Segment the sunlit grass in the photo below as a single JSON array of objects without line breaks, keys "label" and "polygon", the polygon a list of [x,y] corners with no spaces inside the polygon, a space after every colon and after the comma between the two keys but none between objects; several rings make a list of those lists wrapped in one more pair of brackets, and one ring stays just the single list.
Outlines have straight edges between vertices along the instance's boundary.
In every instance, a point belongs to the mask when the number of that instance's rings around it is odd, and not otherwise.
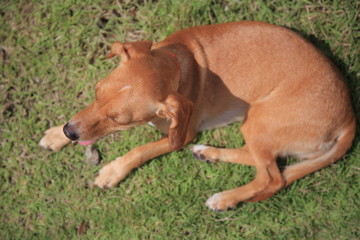
[{"label": "sunlit grass", "polygon": [[[194,160],[188,148],[159,157],[132,172],[118,187],[107,191],[89,187],[100,167],[87,164],[84,157],[84,147],[72,144],[56,154],[40,149],[37,144],[46,129],[65,122],[75,113],[91,102],[94,95],[93,88],[96,82],[110,72],[117,62],[103,58],[114,40],[125,41],[143,39],[158,41],[177,30],[191,26],[240,20],[260,20],[288,27],[300,33],[311,41],[330,57],[341,70],[349,84],[355,110],[360,113],[359,54],[359,3],[355,1],[232,1],[172,1],[168,0],[150,1],[49,1],[40,1],[1,1],[0,6],[0,151],[0,239],[164,239],[356,239],[360,238],[359,173],[360,146],[358,136],[352,148],[342,161],[301,179],[269,200],[263,202],[240,204],[234,211],[215,213],[205,207],[203,202],[214,193],[239,186],[248,182],[254,177],[255,171],[251,167],[222,163],[208,165]],[[106,137],[96,145],[106,163],[124,154],[134,147],[162,137],[155,129],[145,126]],[[204,132],[198,136],[196,143],[233,147],[243,145],[238,123],[228,127]]]}]

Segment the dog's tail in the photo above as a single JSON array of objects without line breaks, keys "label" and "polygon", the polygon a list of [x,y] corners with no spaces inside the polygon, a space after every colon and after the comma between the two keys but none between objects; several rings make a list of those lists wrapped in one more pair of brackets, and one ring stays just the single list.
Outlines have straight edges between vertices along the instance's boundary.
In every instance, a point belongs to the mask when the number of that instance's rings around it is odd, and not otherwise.
[{"label": "dog's tail", "polygon": [[351,122],[344,127],[333,144],[330,149],[328,149],[326,153],[309,160],[305,160],[287,167],[285,169],[282,173],[285,181],[285,186],[289,185],[296,180],[304,176],[322,168],[340,159],[347,151],[351,146],[353,140],[355,136],[356,128],[356,122],[354,118]]}]

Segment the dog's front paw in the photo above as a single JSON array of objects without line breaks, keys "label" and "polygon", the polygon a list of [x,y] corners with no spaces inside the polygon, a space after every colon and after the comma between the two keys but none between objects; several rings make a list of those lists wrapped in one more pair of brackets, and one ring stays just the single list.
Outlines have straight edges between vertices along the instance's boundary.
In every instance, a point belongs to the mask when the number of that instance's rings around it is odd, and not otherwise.
[{"label": "dog's front paw", "polygon": [[103,189],[109,188],[116,187],[119,183],[128,173],[121,165],[121,158],[119,158],[109,163],[100,169],[99,174],[96,178],[94,184],[95,185]]},{"label": "dog's front paw", "polygon": [[64,135],[63,130],[63,125],[55,127],[54,127],[47,130],[42,138],[39,143],[39,146],[44,147],[42,148],[48,149],[54,151],[58,151],[63,147],[69,143],[70,143],[70,140]]},{"label": "dog's front paw", "polygon": [[212,163],[216,161],[215,159],[210,156],[209,155],[209,149],[212,148],[204,145],[194,145],[191,149],[192,152],[194,157],[199,160],[209,163]]},{"label": "dog's front paw", "polygon": [[238,203],[232,199],[227,199],[224,195],[223,193],[216,193],[206,201],[205,205],[211,209],[219,212],[233,209],[236,205]]}]

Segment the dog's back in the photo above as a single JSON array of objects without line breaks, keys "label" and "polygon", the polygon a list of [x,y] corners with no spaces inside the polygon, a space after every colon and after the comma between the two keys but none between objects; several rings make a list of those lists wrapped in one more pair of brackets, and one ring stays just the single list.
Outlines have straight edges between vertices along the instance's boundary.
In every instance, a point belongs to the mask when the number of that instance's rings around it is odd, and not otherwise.
[{"label": "dog's back", "polygon": [[[203,96],[207,99],[211,96],[218,96],[231,94],[250,106],[261,108],[261,113],[264,117],[258,119],[256,123],[268,126],[278,126],[277,131],[272,133],[283,143],[276,147],[279,154],[285,154],[300,155],[299,152],[313,151],[315,146],[320,149],[324,141],[331,141],[347,125],[354,121],[354,117],[346,84],[339,72],[329,60],[309,42],[294,32],[282,27],[260,22],[236,22],[230,23],[196,27],[180,31],[168,37],[164,42],[173,43],[180,42],[188,47],[203,68],[208,69]],[[214,109],[218,107],[222,114],[227,111],[224,107],[232,108],[238,106],[233,98],[228,98],[228,102],[222,98],[220,102],[212,101],[203,111],[211,111],[211,115],[215,117]],[[226,88],[218,87],[220,80]],[[228,92],[223,94],[218,92],[222,90]],[[246,110],[240,113],[246,114]],[[204,112],[204,116],[210,115]]]}]

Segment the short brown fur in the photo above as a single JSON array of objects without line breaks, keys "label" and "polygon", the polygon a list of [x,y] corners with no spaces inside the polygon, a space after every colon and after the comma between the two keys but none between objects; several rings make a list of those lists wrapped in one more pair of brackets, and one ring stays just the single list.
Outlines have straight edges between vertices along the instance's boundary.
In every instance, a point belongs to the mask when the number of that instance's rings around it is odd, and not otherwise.
[{"label": "short brown fur", "polygon": [[[341,158],[350,147],[355,134],[355,119],[346,85],[340,73],[329,60],[307,41],[290,30],[261,22],[235,22],[231,23],[190,28],[172,34],[163,41],[153,45],[151,41],[145,41],[122,44],[118,42],[114,44],[108,57],[120,56],[122,62],[114,71],[96,85],[96,98],[94,102],[74,116],[67,125],[67,131],[77,136],[79,141],[91,141],[100,139],[111,133],[149,122],[153,124],[168,136],[158,141],[134,148],[128,153],[103,167],[95,181],[96,185],[103,188],[116,186],[132,170],[148,160],[183,147],[194,139],[199,131],[225,125],[234,121],[245,121],[241,128],[246,144],[240,149],[225,149],[195,145],[192,150],[197,158],[211,162],[218,160],[253,166],[257,169],[256,179],[241,187],[216,194],[206,201],[206,205],[213,210],[224,210],[234,207],[239,201],[256,201],[266,199],[297,179],[326,166]],[[58,149],[70,142],[61,131],[62,126],[47,131],[40,145],[46,148]],[[287,167],[281,173],[276,162],[277,156],[297,156],[301,161]]]}]

